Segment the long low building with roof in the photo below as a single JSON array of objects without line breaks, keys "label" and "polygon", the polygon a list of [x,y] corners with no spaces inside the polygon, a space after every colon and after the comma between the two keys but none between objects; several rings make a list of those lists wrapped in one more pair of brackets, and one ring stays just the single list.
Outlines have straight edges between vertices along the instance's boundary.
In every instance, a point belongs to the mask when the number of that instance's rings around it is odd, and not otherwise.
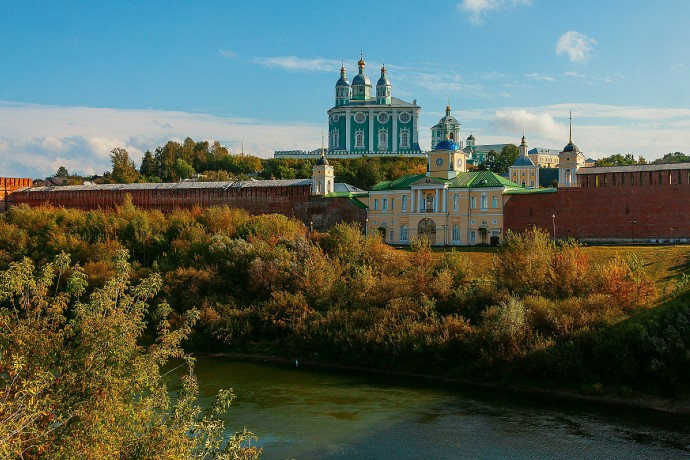
[{"label": "long low building with roof", "polygon": [[313,229],[324,230],[339,222],[358,222],[364,225],[366,216],[366,192],[348,184],[330,183],[331,191],[313,189],[314,178],[304,179],[252,181],[152,183],[24,187],[12,192],[12,201],[17,205],[66,207],[87,210],[114,208],[124,203],[128,195],[135,206],[145,209],[153,209],[169,212],[179,209],[191,209],[197,207],[226,206],[243,209],[252,214],[266,214],[277,213],[297,218]]}]

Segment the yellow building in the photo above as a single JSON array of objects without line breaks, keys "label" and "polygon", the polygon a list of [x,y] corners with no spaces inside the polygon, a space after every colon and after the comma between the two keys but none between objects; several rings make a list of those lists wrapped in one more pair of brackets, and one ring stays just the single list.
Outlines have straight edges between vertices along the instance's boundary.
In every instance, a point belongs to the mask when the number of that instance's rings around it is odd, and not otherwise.
[{"label": "yellow building", "polygon": [[489,171],[466,172],[466,155],[452,139],[439,142],[433,151],[429,152],[427,173],[407,176],[391,181],[385,181],[378,184],[369,192],[369,203],[367,223],[367,233],[381,232],[386,243],[408,245],[412,239],[424,236],[434,245],[467,245],[499,243],[503,236],[503,206],[511,192],[524,193],[529,191],[515,183]]},{"label": "yellow building", "polygon": [[519,148],[519,155],[514,162],[509,168],[509,177],[512,182],[519,184],[524,187],[535,188],[539,188],[539,168],[528,155],[528,150],[526,141],[524,133]]}]

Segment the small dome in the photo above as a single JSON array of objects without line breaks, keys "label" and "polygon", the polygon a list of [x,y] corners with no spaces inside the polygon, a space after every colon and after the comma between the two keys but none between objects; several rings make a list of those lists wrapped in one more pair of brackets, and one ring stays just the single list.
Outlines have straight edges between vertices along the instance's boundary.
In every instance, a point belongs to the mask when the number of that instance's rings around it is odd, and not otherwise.
[{"label": "small dome", "polygon": [[359,73],[354,77],[352,82],[352,86],[359,85],[364,85],[371,86],[371,82],[369,78],[365,75],[363,73]]},{"label": "small dome", "polygon": [[345,86],[349,87],[350,85],[348,80],[347,77],[340,77],[336,84],[336,87],[341,87]]},{"label": "small dome", "polygon": [[473,141],[475,140],[475,136],[474,138],[473,134],[469,134],[471,135],[466,139],[469,141]]},{"label": "small dome", "polygon": [[326,156],[322,156],[317,160],[316,165],[324,165],[328,166],[329,164],[328,160],[324,157]]},{"label": "small dome", "polygon": [[336,87],[341,87],[345,86],[349,87],[350,86],[349,82],[347,78],[346,71],[346,70],[343,64],[340,70],[340,77],[336,84]]},{"label": "small dome", "polygon": [[572,153],[572,152],[577,153],[581,152],[580,151],[579,149],[574,143],[570,142],[564,147],[563,152]]},{"label": "small dome", "polygon": [[389,86],[391,85],[386,75],[386,74],[385,64],[381,69],[381,75],[377,83],[377,86]]},{"label": "small dome", "polygon": [[460,149],[459,145],[455,142],[451,140],[446,139],[441,141],[436,145],[435,150],[460,150]]},{"label": "small dome", "polygon": [[517,167],[534,166],[533,162],[529,157],[525,156],[519,156],[514,162],[512,166]]}]

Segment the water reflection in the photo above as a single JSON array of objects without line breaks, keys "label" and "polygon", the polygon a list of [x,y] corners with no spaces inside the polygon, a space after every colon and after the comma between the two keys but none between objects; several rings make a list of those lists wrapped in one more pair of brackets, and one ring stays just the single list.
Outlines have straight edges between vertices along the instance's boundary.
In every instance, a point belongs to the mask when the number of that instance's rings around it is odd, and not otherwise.
[{"label": "water reflection", "polygon": [[380,458],[413,459],[425,458],[538,459],[544,458],[571,459],[604,459],[641,458],[690,459],[690,430],[685,419],[630,411],[593,410],[580,404],[544,403],[535,398],[496,395],[493,391],[452,390],[448,387],[429,387],[369,377],[355,377],[331,373],[201,357],[195,365],[202,395],[208,398],[222,388],[233,387],[237,396],[228,418],[228,424],[235,430],[247,427],[259,436],[265,459],[361,459]]}]

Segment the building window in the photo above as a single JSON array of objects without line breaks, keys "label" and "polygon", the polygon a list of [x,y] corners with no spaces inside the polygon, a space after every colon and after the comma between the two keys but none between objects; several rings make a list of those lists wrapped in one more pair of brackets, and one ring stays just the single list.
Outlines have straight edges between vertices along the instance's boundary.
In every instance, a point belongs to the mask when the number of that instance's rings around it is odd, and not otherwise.
[{"label": "building window", "polygon": [[405,129],[400,131],[400,147],[403,148],[408,148],[410,147],[409,136],[409,131]]},{"label": "building window", "polygon": [[476,197],[471,197],[470,202],[470,207],[471,209],[475,209],[476,207]]},{"label": "building window", "polygon": [[492,199],[492,208],[497,208],[498,206],[498,201],[497,196],[493,196]]},{"label": "building window", "polygon": [[335,128],[332,132],[331,141],[331,147],[334,148],[338,148],[340,143],[339,140],[339,130]]},{"label": "building window", "polygon": [[408,229],[407,225],[402,224],[400,228],[400,240],[403,241],[408,241]]},{"label": "building window", "polygon": [[355,136],[355,148],[363,148],[364,146],[364,134],[362,130],[357,130]]},{"label": "building window", "polygon": [[384,112],[380,113],[379,113],[377,118],[379,123],[384,124],[388,122],[389,118],[388,114]]},{"label": "building window", "polygon": [[453,195],[453,211],[459,211],[459,198],[460,200],[459,193],[458,195],[457,193]]},{"label": "building window", "polygon": [[488,198],[486,194],[482,194],[481,197],[481,208],[482,210],[486,210],[488,207]]},{"label": "building window", "polygon": [[374,203],[373,208],[374,210],[378,210],[378,199],[374,199]]},{"label": "building window", "polygon": [[430,193],[426,197],[425,202],[424,200],[425,207],[426,212],[430,212],[434,211],[434,195]]},{"label": "building window", "polygon": [[475,243],[476,241],[476,230],[471,230],[470,233],[470,243]]},{"label": "building window", "polygon": [[409,122],[411,118],[410,114],[406,112],[404,112],[399,115],[399,121],[404,124]]},{"label": "building window", "polygon": [[460,227],[458,224],[454,224],[452,228],[451,239],[451,241],[455,243],[459,243],[460,241]]},{"label": "building window", "polygon": [[405,212],[407,211],[407,203],[408,199],[407,195],[403,195],[402,198],[402,211]]},{"label": "building window", "polygon": [[383,197],[382,202],[382,212],[386,212],[387,210],[387,201],[388,203],[387,197]]},{"label": "building window", "polygon": [[366,119],[365,113],[359,112],[355,114],[354,119],[356,123],[363,123]]},{"label": "building window", "polygon": [[378,133],[378,149],[381,150],[387,150],[388,148],[388,134],[386,129],[380,129]]},{"label": "building window", "polygon": [[390,207],[391,211],[394,211],[394,206],[395,198],[391,198]]},{"label": "building window", "polygon": [[391,229],[389,235],[389,240],[392,241],[394,240],[394,231],[395,230]]}]

